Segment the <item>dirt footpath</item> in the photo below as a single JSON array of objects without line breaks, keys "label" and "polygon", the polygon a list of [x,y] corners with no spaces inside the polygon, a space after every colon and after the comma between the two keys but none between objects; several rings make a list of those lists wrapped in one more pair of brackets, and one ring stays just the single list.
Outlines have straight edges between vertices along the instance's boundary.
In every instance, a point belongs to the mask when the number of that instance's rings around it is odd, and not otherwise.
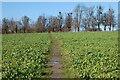
[{"label": "dirt footpath", "polygon": [[51,46],[51,55],[50,53],[51,57],[51,58],[49,62],[48,61],[48,65],[53,66],[49,69],[53,72],[52,73],[49,77],[50,78],[64,78],[60,75],[62,74],[62,69],[61,71],[62,66],[63,66],[61,62],[63,62],[61,60],[60,47],[59,43],[57,39],[58,38],[54,38],[53,36]]}]

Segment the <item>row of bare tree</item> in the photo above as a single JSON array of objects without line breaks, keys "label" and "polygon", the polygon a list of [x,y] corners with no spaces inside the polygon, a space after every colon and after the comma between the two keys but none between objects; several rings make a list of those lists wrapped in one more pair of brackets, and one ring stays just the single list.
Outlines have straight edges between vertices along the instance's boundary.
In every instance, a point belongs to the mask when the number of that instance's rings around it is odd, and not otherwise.
[{"label": "row of bare tree", "polygon": [[96,7],[88,7],[82,6],[79,4],[75,7],[74,11],[69,13],[65,14],[61,12],[59,12],[58,16],[54,16],[46,17],[42,15],[38,17],[37,21],[35,22],[31,22],[31,19],[29,17],[25,16],[24,15],[20,21],[15,21],[13,18],[9,20],[10,19],[3,18],[2,22],[2,26],[1,29],[3,34],[12,33],[21,33],[38,32],[62,32],[73,31],[78,32],[82,30],[87,31],[101,31],[101,25],[104,26],[104,30],[105,32],[107,27],[108,28],[110,32],[112,28],[113,30],[114,28],[118,23],[117,23],[115,15],[114,16],[115,11],[111,8],[110,8],[105,12],[103,14],[103,7],[100,5]]}]

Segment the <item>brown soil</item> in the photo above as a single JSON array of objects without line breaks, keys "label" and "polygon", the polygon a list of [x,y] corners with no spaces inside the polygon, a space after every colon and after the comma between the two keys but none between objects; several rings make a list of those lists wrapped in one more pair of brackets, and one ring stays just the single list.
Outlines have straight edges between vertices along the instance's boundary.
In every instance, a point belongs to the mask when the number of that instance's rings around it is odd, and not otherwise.
[{"label": "brown soil", "polygon": [[55,38],[53,38],[51,46],[51,55],[50,53],[51,57],[51,58],[49,62],[48,61],[48,65],[53,66],[49,69],[53,72],[52,73],[49,77],[50,78],[64,78],[60,75],[62,74],[62,69],[61,71],[62,66],[63,66],[61,62],[62,62],[61,59],[60,48],[58,40]]}]

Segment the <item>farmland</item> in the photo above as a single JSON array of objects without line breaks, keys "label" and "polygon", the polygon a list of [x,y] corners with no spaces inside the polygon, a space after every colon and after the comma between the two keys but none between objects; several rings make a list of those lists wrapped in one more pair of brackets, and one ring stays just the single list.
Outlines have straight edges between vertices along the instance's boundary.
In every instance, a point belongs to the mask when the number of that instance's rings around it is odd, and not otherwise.
[{"label": "farmland", "polygon": [[[59,41],[60,46],[61,44],[61,53],[64,67],[61,69],[64,71],[63,76],[67,78],[107,78],[120,77],[120,72],[118,57],[119,56],[118,51],[118,33],[113,31],[114,32],[82,32],[76,33],[78,32],[72,33],[74,32],[58,33],[51,33],[50,35],[57,38]],[[50,50],[51,40],[52,40],[48,33],[27,33],[25,34],[13,34],[3,35],[2,46],[2,77],[5,78],[46,78],[50,73],[50,72],[45,66],[45,65],[48,61],[50,57]]]},{"label": "farmland", "polygon": [[34,33],[31,34],[33,35],[29,34],[17,34],[7,35],[3,35],[2,50],[2,74],[3,72],[2,77],[5,78],[37,78],[46,77],[45,75],[49,74],[48,70],[47,70],[44,68],[48,58],[49,58],[48,54],[50,53],[49,49],[50,43],[49,35],[47,35],[47,33],[40,34]]},{"label": "farmland", "polygon": [[107,78],[120,77],[120,69],[118,65],[119,65],[118,56],[118,40],[117,42],[118,33],[116,32],[90,32],[84,33],[86,32],[76,33],[71,33],[67,32],[69,33],[64,33],[58,34],[60,33],[53,34],[58,37],[61,43],[62,48],[63,48],[61,52],[62,52],[65,64],[66,65],[64,69],[68,74],[63,74],[67,76],[64,77],[75,78]]}]

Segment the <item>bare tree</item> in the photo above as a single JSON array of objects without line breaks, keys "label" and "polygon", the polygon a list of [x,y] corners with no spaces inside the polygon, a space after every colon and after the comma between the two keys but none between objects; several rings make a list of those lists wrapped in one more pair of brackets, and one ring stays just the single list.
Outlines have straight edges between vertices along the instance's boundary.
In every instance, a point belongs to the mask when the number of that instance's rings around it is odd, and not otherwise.
[{"label": "bare tree", "polygon": [[58,24],[59,30],[61,33],[62,29],[63,21],[63,16],[61,12],[59,12],[58,19]]},{"label": "bare tree", "polygon": [[114,29],[117,24],[116,19],[114,14],[113,16],[112,27],[112,31],[114,31]]},{"label": "bare tree", "polygon": [[[93,31],[95,27],[96,23],[96,19],[94,15],[94,7],[89,7],[88,10],[87,15],[88,13],[88,31],[89,29]],[[91,29],[91,27],[92,27],[92,28]]]},{"label": "bare tree", "polygon": [[75,22],[76,26],[75,27],[79,28],[77,29],[79,33],[80,30],[82,18],[84,9],[84,7],[79,5],[79,3],[75,8],[75,12],[74,10],[75,14],[75,16],[76,24]]},{"label": "bare tree", "polygon": [[[33,31],[40,32],[46,32],[44,31],[52,32],[50,31],[55,32],[68,31],[72,31],[74,27],[75,32],[79,32],[82,28],[83,29],[86,31],[94,31],[99,30],[100,32],[101,28],[100,29],[102,23],[104,26],[104,31],[106,31],[106,27],[109,27],[110,32],[112,27],[113,31],[115,26],[116,28],[116,18],[114,14],[115,13],[113,9],[111,8],[109,8],[109,10],[103,14],[102,15],[103,9],[104,8],[100,5],[96,7],[98,8],[95,10],[95,7],[89,7],[81,6],[79,3],[75,8],[73,13],[67,13],[64,17],[63,13],[59,12],[60,13],[56,16],[51,16],[46,19],[47,18],[43,15],[42,17],[42,15],[38,17],[37,21],[35,23],[31,23],[31,21],[29,17],[25,16],[22,17],[21,22],[20,22],[22,26],[21,28],[18,24],[20,23],[18,22],[19,21],[15,21],[12,19],[9,20],[5,18],[3,18],[2,25],[2,27],[3,33],[7,33],[12,32],[10,33],[25,32],[23,33],[30,32],[35,32]],[[117,26],[120,26],[120,22],[118,19],[118,23],[119,25]]]},{"label": "bare tree", "polygon": [[56,24],[57,26],[56,22],[57,18],[54,16],[50,16],[48,19],[48,25],[47,23],[48,28],[48,32],[52,32],[50,31],[55,32]]},{"label": "bare tree", "polygon": [[79,14],[80,10],[79,12],[80,8],[80,5],[78,4],[75,9],[75,18],[74,18],[75,30],[75,32],[77,27],[78,29],[78,33],[80,29],[79,30],[80,26],[79,21]]},{"label": "bare tree", "polygon": [[66,28],[69,30],[67,31],[71,31],[72,23],[72,13],[68,13],[68,16],[67,14],[65,22]]},{"label": "bare tree", "polygon": [[108,13],[104,13],[102,16],[102,23],[104,26],[104,31],[106,31],[106,26],[108,26],[108,20],[109,22],[107,14]]},{"label": "bare tree", "polygon": [[95,16],[92,16],[92,31],[96,31],[96,28],[95,27],[97,24]]},{"label": "bare tree", "polygon": [[98,7],[97,5],[97,22],[98,30],[100,31],[101,18],[102,10],[103,12],[103,8],[100,4]]},{"label": "bare tree", "polygon": [[74,17],[73,20],[73,26],[75,30],[75,32],[77,32],[78,24],[78,18]]},{"label": "bare tree", "polygon": [[87,20],[88,19],[84,18],[82,20],[82,25],[85,30],[86,32],[87,30]]},{"label": "bare tree", "polygon": [[2,33],[6,33],[7,34],[9,30],[9,25],[8,27],[9,23],[8,19],[4,18],[3,17],[2,24]]},{"label": "bare tree", "polygon": [[13,17],[9,22],[10,33],[15,33],[15,20],[14,22]]},{"label": "bare tree", "polygon": [[114,24],[115,21],[114,10],[111,8],[110,7],[107,13],[108,15],[108,21],[109,19],[108,23],[109,27],[109,31],[111,31],[111,27],[113,26],[114,28],[115,22]]},{"label": "bare tree", "polygon": [[39,17],[36,23],[37,28],[37,32],[45,32],[45,28],[46,20],[44,16],[39,16]]},{"label": "bare tree", "polygon": [[52,17],[49,17],[48,20],[47,28],[48,32],[51,32],[52,30],[52,26],[51,28],[52,22]]},{"label": "bare tree", "polygon": [[17,34],[19,29],[19,33],[20,32],[22,24],[21,21],[15,21],[15,31]]},{"label": "bare tree", "polygon": [[30,21],[29,17],[25,16],[23,16],[22,19],[23,25],[23,29],[24,33],[27,32],[29,32],[29,19]]},{"label": "bare tree", "polygon": [[53,26],[54,32],[58,32],[60,30],[59,23],[59,19],[56,17],[54,17],[53,20]]}]

